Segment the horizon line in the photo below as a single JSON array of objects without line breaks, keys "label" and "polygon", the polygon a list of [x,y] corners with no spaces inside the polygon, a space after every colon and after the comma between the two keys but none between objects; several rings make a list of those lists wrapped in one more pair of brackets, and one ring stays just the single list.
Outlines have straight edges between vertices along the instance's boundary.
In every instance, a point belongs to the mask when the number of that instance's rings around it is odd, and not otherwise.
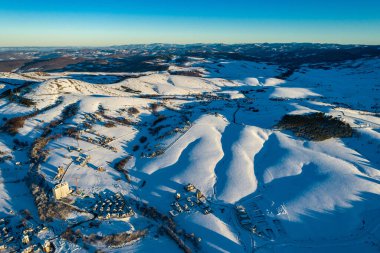
[{"label": "horizon line", "polygon": [[47,46],[34,46],[30,45],[16,46],[0,46],[0,48],[106,48],[126,46],[130,46],[153,45],[177,45],[181,46],[194,45],[244,45],[267,44],[310,44],[333,45],[357,46],[380,46],[380,43],[378,44],[351,43],[327,42],[308,42],[303,42],[241,42],[237,43],[215,42],[211,42],[203,43],[205,42],[183,43],[173,43],[163,42],[141,43],[128,43],[124,44],[104,45],[95,46],[85,45],[67,45],[51,46],[53,45]]}]

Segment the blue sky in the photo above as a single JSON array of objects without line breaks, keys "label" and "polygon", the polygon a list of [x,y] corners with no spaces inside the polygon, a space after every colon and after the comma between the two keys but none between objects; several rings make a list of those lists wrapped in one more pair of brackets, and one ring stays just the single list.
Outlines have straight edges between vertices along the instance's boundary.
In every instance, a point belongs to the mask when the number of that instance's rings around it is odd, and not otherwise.
[{"label": "blue sky", "polygon": [[229,0],[186,0],[68,0],[0,0],[0,46],[100,46],[139,43],[152,43],[156,42],[171,43],[219,42],[228,43],[273,42],[326,42],[347,43],[380,44],[380,0],[309,0]]}]

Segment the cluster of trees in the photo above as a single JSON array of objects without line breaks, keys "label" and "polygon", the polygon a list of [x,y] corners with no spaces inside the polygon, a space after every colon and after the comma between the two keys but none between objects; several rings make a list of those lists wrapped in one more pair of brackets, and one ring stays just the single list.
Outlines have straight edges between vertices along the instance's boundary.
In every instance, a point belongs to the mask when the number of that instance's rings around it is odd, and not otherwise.
[{"label": "cluster of trees", "polygon": [[23,127],[26,120],[33,117],[37,116],[40,113],[44,112],[53,108],[57,106],[63,102],[63,100],[60,96],[54,104],[48,106],[40,110],[37,110],[33,112],[26,115],[16,117],[8,119],[5,123],[1,128],[1,130],[10,134],[11,135],[15,135],[18,133],[19,129]]},{"label": "cluster of trees", "polygon": [[196,77],[202,77],[203,75],[204,74],[197,70],[183,70],[185,71],[177,70],[173,70],[168,72],[172,75],[175,75],[187,76]]},{"label": "cluster of trees", "polygon": [[66,129],[65,130],[63,133],[63,135],[75,138],[79,138],[79,132],[78,128],[74,127],[70,127]]},{"label": "cluster of trees", "polygon": [[[57,126],[61,124],[66,120],[74,116],[78,113],[79,109],[79,105],[76,103],[74,103],[67,106],[63,109],[59,118],[50,122],[48,126],[45,128],[48,130]],[[50,132],[46,134],[43,135],[46,135],[50,133]]]},{"label": "cluster of trees", "polygon": [[49,199],[48,191],[49,190],[44,180],[40,180],[37,182],[32,182],[29,184],[34,200],[36,206],[38,211],[39,217],[42,221],[51,221],[55,218],[63,220],[67,218],[68,214],[72,212],[73,210],[71,207],[60,202],[55,202]]},{"label": "cluster of trees", "polygon": [[32,146],[30,153],[30,158],[35,161],[40,161],[38,160],[43,159],[48,155],[47,151],[43,151],[43,150],[50,141],[61,137],[61,134],[57,134],[52,136],[49,136],[54,128],[61,124],[67,119],[76,115],[79,109],[78,103],[74,103],[67,106],[63,109],[59,118],[51,122],[45,127],[43,132],[41,136],[35,140]]},{"label": "cluster of trees", "polygon": [[24,148],[28,146],[28,142],[26,141],[20,141],[20,140],[15,138],[14,140],[13,138],[13,143],[15,148]]},{"label": "cluster of trees", "polygon": [[116,126],[115,122],[111,121],[108,121],[103,125],[108,128],[116,127]]},{"label": "cluster of trees", "polygon": [[57,135],[49,136],[43,136],[36,138],[32,145],[30,152],[30,159],[34,162],[40,161],[45,159],[48,155],[49,154],[48,150],[44,150],[44,149],[51,140],[55,140],[62,137],[62,135],[60,134],[55,134]]},{"label": "cluster of trees", "polygon": [[140,146],[139,145],[135,145],[132,147],[132,151],[135,152],[139,150]]},{"label": "cluster of trees", "polygon": [[70,228],[67,228],[64,233],[61,234],[61,238],[62,238],[72,243],[77,244],[78,244],[79,240],[83,238],[83,235],[79,229],[78,229],[74,231]]},{"label": "cluster of trees", "polygon": [[9,97],[8,98],[11,102],[15,102],[19,104],[27,107],[31,107],[37,104],[31,99],[27,98],[11,93]]},{"label": "cluster of trees", "polygon": [[103,243],[107,246],[114,247],[118,247],[123,245],[132,241],[134,241],[145,236],[148,232],[148,231],[149,230],[146,229],[142,230],[138,230],[131,233],[130,232],[126,232],[104,236],[100,238],[102,243]]},{"label": "cluster of trees", "polygon": [[133,107],[129,107],[131,108],[128,108],[128,113],[130,114],[134,114],[132,115],[137,114],[140,112],[137,108]]},{"label": "cluster of trees", "polygon": [[168,127],[170,125],[163,125],[157,126],[159,123],[167,119],[168,118],[164,115],[158,115],[156,119],[153,121],[152,125],[148,129],[151,135],[156,135],[164,128]]},{"label": "cluster of trees", "polygon": [[5,123],[1,128],[1,130],[11,135],[15,135],[18,133],[19,129],[23,127],[26,120],[35,116],[38,114],[38,111],[35,111],[35,112],[25,115],[12,118],[8,119]]},{"label": "cluster of trees", "polygon": [[123,125],[131,125],[132,122],[128,119],[123,117],[115,117],[107,115],[104,113],[100,113],[101,116],[105,119],[110,120],[108,121],[113,121]]},{"label": "cluster of trees", "polygon": [[142,138],[141,136],[139,140],[140,142],[141,143],[145,143],[147,141],[147,137],[146,136],[142,136]]},{"label": "cluster of trees", "polygon": [[32,145],[32,147],[30,151],[30,157],[32,160],[33,161],[38,161],[45,158],[47,154],[45,154],[42,151],[46,146],[49,143],[50,139],[49,137],[40,137],[36,139]]},{"label": "cluster of trees", "polygon": [[171,125],[159,125],[161,126],[152,127],[148,128],[150,134],[154,136],[156,135],[163,129],[170,126]]},{"label": "cluster of trees", "polygon": [[121,86],[122,89],[126,92],[137,94],[141,93],[141,91],[132,89],[128,87],[124,86]]},{"label": "cluster of trees", "polygon": [[124,169],[125,166],[132,157],[133,156],[128,155],[117,162],[114,167],[116,170],[124,174],[126,178],[126,179],[130,184],[131,180],[127,170]]},{"label": "cluster of trees", "polygon": [[155,98],[161,96],[158,94],[142,94],[138,96],[141,98]]},{"label": "cluster of trees", "polygon": [[98,110],[96,113],[101,116],[105,119],[109,121],[105,124],[109,125],[105,127],[113,127],[115,123],[116,122],[122,125],[131,125],[132,123],[129,119],[122,117],[116,117],[110,116],[105,114],[106,109],[101,104],[98,106]]},{"label": "cluster of trees", "polygon": [[280,129],[291,130],[297,136],[316,141],[322,141],[331,138],[338,138],[351,137],[354,131],[349,124],[343,122],[338,119],[320,112],[303,115],[285,115],[276,126]]},{"label": "cluster of trees", "polygon": [[173,239],[176,243],[180,249],[182,249],[184,253],[191,253],[192,251],[184,242],[177,234],[177,233],[170,228],[166,226],[162,226],[161,229],[163,229],[169,237]]},{"label": "cluster of trees", "polygon": [[276,78],[285,80],[289,78],[289,77],[293,75],[293,74],[297,69],[297,67],[293,66],[288,66],[288,69],[284,72],[280,74],[277,76],[276,77]]},{"label": "cluster of trees", "polygon": [[151,105],[150,103],[150,108],[153,113],[157,113],[158,107],[159,109],[159,104],[157,103],[152,103]]},{"label": "cluster of trees", "polygon": [[136,240],[143,237],[148,233],[148,229],[141,230],[137,230],[133,232],[121,232],[121,233],[102,236],[95,234],[90,234],[89,236],[83,235],[83,233],[78,229],[74,231],[73,229],[67,228],[64,233],[60,234],[62,238],[75,244],[80,244],[78,243],[83,242],[85,248],[89,248],[89,244],[98,244],[99,242],[109,247],[120,247],[128,243]]},{"label": "cluster of trees", "polygon": [[191,237],[186,236],[187,234],[182,230],[177,229],[177,225],[173,219],[159,212],[156,208],[148,206],[146,203],[141,204],[137,202],[136,206],[143,216],[153,219],[162,223],[159,230],[160,233],[163,232],[167,234],[179,247],[181,249],[186,253],[192,252],[190,247],[186,245],[184,241],[181,237],[185,236],[184,239],[190,239],[194,244],[194,246],[199,247],[199,241],[195,236]]},{"label": "cluster of trees", "polygon": [[153,158],[163,154],[165,151],[164,149],[159,149],[157,150],[152,152],[146,155],[146,157],[151,158]]},{"label": "cluster of trees", "polygon": [[15,102],[23,106],[25,106],[30,107],[35,105],[36,103],[31,99],[26,98],[16,94],[26,93],[26,90],[30,88],[24,89],[35,82],[26,81],[24,84],[18,86],[12,89],[9,89],[5,91],[0,94],[0,98],[9,98],[7,99],[11,102]]},{"label": "cluster of trees", "polygon": [[165,120],[166,118],[166,116],[164,115],[160,115],[153,121],[152,125],[153,127],[157,125],[159,123]]}]

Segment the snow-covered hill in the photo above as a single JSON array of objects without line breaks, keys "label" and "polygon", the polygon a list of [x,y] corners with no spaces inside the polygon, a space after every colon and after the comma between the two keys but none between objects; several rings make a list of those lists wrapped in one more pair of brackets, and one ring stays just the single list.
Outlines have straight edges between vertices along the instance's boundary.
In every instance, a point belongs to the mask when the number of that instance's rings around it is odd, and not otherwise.
[{"label": "snow-covered hill", "polygon": [[[54,244],[58,252],[80,252],[93,251],[97,248],[112,252],[184,251],[205,252],[378,252],[380,248],[380,100],[380,59],[350,61],[330,68],[322,69],[305,65],[286,78],[279,78],[285,70],[279,66],[243,61],[195,61],[189,68],[201,70],[203,77],[176,75],[165,72],[149,72],[114,83],[104,84],[85,82],[80,73],[74,75],[68,72],[51,74],[33,73],[18,74],[0,73],[3,95],[0,101],[0,113],[3,125],[17,117],[23,117],[22,124],[17,126],[17,134],[11,136],[4,127],[0,134],[1,178],[0,218],[15,219],[27,208],[33,216],[31,223],[48,227],[45,232],[31,234],[32,244],[49,240]],[[289,131],[280,130],[275,126],[285,114],[304,114],[312,112],[323,112],[349,124],[355,131],[353,137],[315,141],[301,138]],[[48,203],[59,203],[52,196],[52,188],[60,182],[67,182],[73,191],[66,200],[72,209],[66,219],[54,216],[49,220],[39,220],[36,196],[28,183],[33,173],[41,175],[50,198]],[[93,210],[98,193],[121,193],[135,212],[131,218],[100,220]],[[141,231],[147,229],[145,236],[114,248],[107,247],[99,238],[114,233]],[[67,225],[80,230],[80,239],[71,241],[62,235]],[[190,182],[204,195],[199,205],[195,203],[194,194],[183,189]],[[239,216],[236,206],[244,206],[251,223],[243,225],[247,219]],[[41,139],[46,140],[34,159],[31,151]],[[174,236],[167,232],[168,216],[175,222]],[[179,201],[182,212],[174,205],[176,192],[181,194]],[[96,242],[85,239],[92,234],[99,236]],[[175,236],[184,243],[185,247],[177,247]],[[34,102],[28,108],[20,97]],[[164,216],[151,216],[152,208]],[[27,246],[9,243],[22,249]],[[66,110],[75,107],[71,115]],[[8,92],[24,84],[23,88]]]}]

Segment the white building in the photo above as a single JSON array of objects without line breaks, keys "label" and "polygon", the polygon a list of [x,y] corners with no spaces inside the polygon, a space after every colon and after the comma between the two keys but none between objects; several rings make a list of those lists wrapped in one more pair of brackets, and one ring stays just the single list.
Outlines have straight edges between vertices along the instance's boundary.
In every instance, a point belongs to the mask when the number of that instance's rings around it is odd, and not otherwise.
[{"label": "white building", "polygon": [[67,197],[70,193],[70,191],[69,187],[68,182],[63,182],[61,183],[56,185],[53,189],[54,198],[57,200]]}]

